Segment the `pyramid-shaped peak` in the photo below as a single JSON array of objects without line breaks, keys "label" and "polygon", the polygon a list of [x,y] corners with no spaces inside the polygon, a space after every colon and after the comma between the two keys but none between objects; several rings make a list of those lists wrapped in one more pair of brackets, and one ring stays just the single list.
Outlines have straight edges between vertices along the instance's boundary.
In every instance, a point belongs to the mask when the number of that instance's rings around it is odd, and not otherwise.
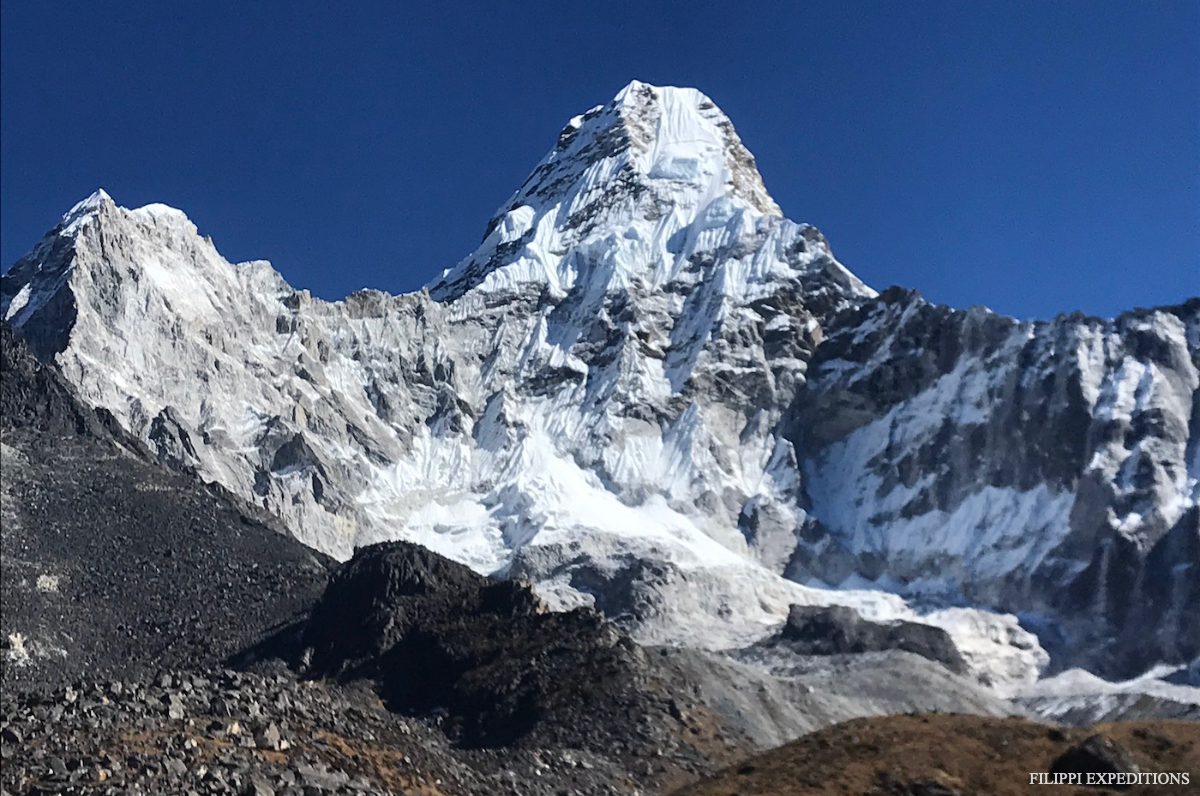
[{"label": "pyramid-shaped peak", "polygon": [[623,123],[633,135],[636,142],[651,146],[677,146],[689,144],[698,151],[706,144],[716,153],[734,145],[741,147],[741,143],[728,118],[706,95],[694,88],[664,87],[633,81],[620,91],[612,101],[612,106]]},{"label": "pyramid-shaped peak", "polygon": [[61,218],[58,231],[65,234],[74,234],[80,230],[84,221],[96,216],[116,213],[111,217],[117,217],[158,226],[170,226],[183,229],[190,232],[195,232],[195,226],[184,211],[163,203],[152,203],[131,209],[118,206],[110,195],[102,188],[98,188],[95,192],[74,205]]},{"label": "pyramid-shaped peak", "polygon": [[86,205],[95,206],[107,202],[113,202],[112,196],[106,192],[103,187],[98,187],[93,193],[79,203],[77,206]]},{"label": "pyramid-shaped peak", "polygon": [[114,206],[114,202],[111,196],[102,188],[97,188],[94,192],[84,199],[78,202],[62,216],[61,223],[63,227],[69,227],[77,221],[103,208]]},{"label": "pyramid-shaped peak", "polygon": [[723,195],[758,212],[778,216],[783,214],[765,189],[752,155],[744,146],[729,119],[706,95],[694,88],[662,87],[632,80],[611,101],[572,118],[562,130],[556,144],[489,224],[489,233],[505,214],[524,205],[536,210],[561,204],[578,206],[581,198],[643,194],[655,201],[696,205],[702,199]]},{"label": "pyramid-shaped peak", "polygon": [[558,291],[567,289],[579,276],[572,267],[557,268],[565,252],[598,251],[621,268],[611,269],[611,279],[639,279],[648,284],[672,278],[677,257],[673,253],[668,264],[646,256],[642,249],[668,252],[712,229],[707,238],[754,236],[783,216],[780,209],[767,192],[752,156],[742,143],[729,119],[705,94],[693,88],[662,87],[633,80],[607,102],[571,119],[561,132],[554,147],[489,222],[477,250],[429,284],[430,293],[440,301],[454,298],[492,278],[492,283],[541,282]]},{"label": "pyramid-shaped peak", "polygon": [[688,87],[658,86],[634,80],[621,89],[608,104],[599,106],[571,119],[560,138],[558,150],[563,150],[575,137],[572,133],[580,132],[600,136],[616,126],[628,135],[631,144],[638,149],[689,144],[698,153],[707,146],[714,154],[735,147],[744,149],[729,119],[708,96],[697,89]]}]

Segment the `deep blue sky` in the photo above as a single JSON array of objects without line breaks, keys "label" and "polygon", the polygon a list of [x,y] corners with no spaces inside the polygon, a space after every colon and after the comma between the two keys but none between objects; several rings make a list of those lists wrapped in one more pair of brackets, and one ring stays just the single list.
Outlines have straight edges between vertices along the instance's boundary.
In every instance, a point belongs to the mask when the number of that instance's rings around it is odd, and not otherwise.
[{"label": "deep blue sky", "polygon": [[69,206],[101,184],[125,207],[160,201],[183,208],[230,260],[269,258],[292,283],[333,299],[364,285],[396,292],[415,288],[474,248],[488,218],[549,148],[567,118],[612,97],[629,79],[700,87],[730,115],[786,215],[821,227],[841,260],[876,287],[913,285],[935,301],[964,306],[979,303],[1026,318],[1076,309],[1107,315],[1132,306],[1171,303],[1200,292],[1200,2],[990,2],[670,3],[274,3],[4,2],[0,17],[0,247],[5,268],[32,246]]}]

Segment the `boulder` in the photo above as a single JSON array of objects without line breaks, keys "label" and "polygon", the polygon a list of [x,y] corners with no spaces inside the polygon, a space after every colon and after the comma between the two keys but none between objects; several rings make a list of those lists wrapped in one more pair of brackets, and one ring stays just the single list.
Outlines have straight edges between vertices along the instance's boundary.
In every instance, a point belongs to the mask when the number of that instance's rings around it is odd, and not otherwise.
[{"label": "boulder", "polygon": [[966,673],[966,663],[946,631],[938,627],[907,621],[880,623],[864,619],[855,609],[844,606],[812,606],[792,605],[786,622],[778,637],[799,654],[814,655],[850,654],[890,650],[907,651],[940,663],[955,673]]}]

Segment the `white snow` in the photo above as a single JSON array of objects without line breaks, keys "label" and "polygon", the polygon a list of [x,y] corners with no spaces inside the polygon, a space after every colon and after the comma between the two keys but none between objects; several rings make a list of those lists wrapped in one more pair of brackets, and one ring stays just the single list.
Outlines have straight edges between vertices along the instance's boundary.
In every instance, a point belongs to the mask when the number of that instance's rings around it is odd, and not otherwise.
[{"label": "white snow", "polygon": [[20,326],[21,312],[27,307],[32,291],[32,283],[25,283],[18,291],[10,302],[4,313],[4,320],[9,322],[16,326]]},{"label": "white snow", "polygon": [[111,197],[102,189],[98,189],[87,197],[74,205],[68,212],[63,215],[60,222],[61,234],[68,235],[74,234],[78,230],[80,223],[102,208],[113,204]]},{"label": "white snow", "polygon": [[1054,720],[1070,714],[1091,716],[1096,720],[1107,720],[1110,716],[1118,715],[1124,704],[1147,697],[1172,701],[1180,704],[1200,706],[1200,688],[1166,682],[1163,678],[1175,671],[1176,667],[1158,666],[1138,677],[1120,682],[1107,681],[1083,669],[1071,669],[1029,684],[1013,693],[1039,715]]}]

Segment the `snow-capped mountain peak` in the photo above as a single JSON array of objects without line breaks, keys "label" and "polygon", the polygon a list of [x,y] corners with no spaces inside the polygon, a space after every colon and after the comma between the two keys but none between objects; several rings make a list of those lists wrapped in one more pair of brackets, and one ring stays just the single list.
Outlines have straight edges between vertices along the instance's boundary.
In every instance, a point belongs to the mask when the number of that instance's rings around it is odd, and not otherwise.
[{"label": "snow-capped mountain peak", "polygon": [[79,202],[63,215],[56,230],[60,235],[75,238],[87,222],[93,219],[102,219],[119,223],[119,219],[131,220],[136,223],[165,228],[174,228],[182,234],[195,235],[198,229],[184,211],[163,203],[151,203],[132,209],[119,206],[110,194],[101,188]]},{"label": "snow-capped mountain peak", "polygon": [[471,255],[429,285],[435,298],[452,298],[491,279],[494,284],[540,283],[557,292],[569,291],[579,275],[579,264],[560,255],[575,246],[602,250],[611,267],[608,281],[617,286],[636,280],[656,285],[673,279],[700,242],[725,243],[765,234],[782,220],[782,212],[767,192],[752,156],[740,140],[730,121],[708,97],[693,88],[657,87],[633,81],[610,102],[569,120],[554,146],[489,223],[483,244]]},{"label": "snow-capped mountain peak", "polygon": [[[600,170],[596,183],[634,175],[638,183],[662,182],[700,192],[702,200],[724,196],[748,204],[764,214],[783,215],[766,190],[751,153],[745,148],[727,116],[705,95],[694,88],[660,87],[634,81],[622,89],[610,103],[573,118],[560,135],[557,145],[539,165],[572,160],[589,165],[610,157],[613,161]],[[552,190],[555,181],[545,181],[536,169],[514,200]]]},{"label": "snow-capped mountain peak", "polygon": [[[760,634],[796,600],[817,599],[778,579],[805,516],[797,501],[796,455],[778,429],[827,317],[874,294],[834,260],[820,232],[781,217],[727,119],[699,91],[632,84],[613,101],[576,119],[493,223],[478,249],[425,293],[394,297],[368,291],[328,304],[290,287],[266,264],[232,266],[176,211],[158,205],[129,211],[106,202],[72,237],[53,233],[3,279],[0,310],[19,306],[21,329],[41,356],[54,357],[87,402],[105,407],[167,459],[279,513],[302,540],[342,558],[357,545],[401,535],[485,571],[527,575],[560,605],[601,598],[612,613],[636,609],[643,637],[670,640],[694,613],[713,626],[704,643],[717,646]],[[696,570],[693,579],[617,597],[587,583],[636,575],[646,559]],[[722,611],[730,583],[749,613]],[[671,605],[672,590],[687,597]]]},{"label": "snow-capped mountain peak", "polygon": [[107,208],[116,206],[110,195],[103,188],[99,188],[90,195],[77,203],[61,217],[60,226],[64,232],[73,231],[82,220]]}]

